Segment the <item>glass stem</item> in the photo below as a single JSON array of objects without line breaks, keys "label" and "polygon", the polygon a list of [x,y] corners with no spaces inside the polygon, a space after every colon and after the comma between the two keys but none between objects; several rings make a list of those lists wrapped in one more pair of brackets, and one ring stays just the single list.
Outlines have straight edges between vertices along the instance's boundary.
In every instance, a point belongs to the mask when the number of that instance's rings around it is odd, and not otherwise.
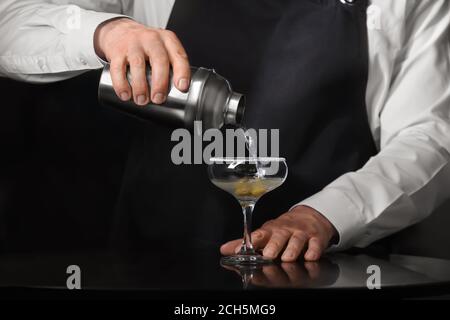
[{"label": "glass stem", "polygon": [[246,254],[246,255],[255,253],[253,246],[251,237],[252,227],[252,215],[255,204],[253,203],[244,203],[243,202],[242,207],[244,218],[244,229],[243,240],[241,249],[240,254]]}]

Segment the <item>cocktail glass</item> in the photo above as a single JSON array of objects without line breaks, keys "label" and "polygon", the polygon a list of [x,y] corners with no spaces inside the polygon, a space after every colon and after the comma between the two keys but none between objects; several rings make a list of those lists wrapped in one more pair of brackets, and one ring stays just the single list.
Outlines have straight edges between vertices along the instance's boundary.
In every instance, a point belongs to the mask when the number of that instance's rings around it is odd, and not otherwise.
[{"label": "cocktail glass", "polygon": [[222,258],[221,263],[225,265],[256,265],[269,263],[272,261],[265,258],[254,250],[251,237],[252,225],[251,227],[253,210],[258,200],[264,195],[282,185],[287,178],[288,170],[285,158],[265,157],[250,157],[248,158],[211,158],[209,162],[208,171],[209,177],[213,184],[234,196],[238,201],[242,208],[244,219],[244,229],[242,245],[240,251],[235,255]]}]

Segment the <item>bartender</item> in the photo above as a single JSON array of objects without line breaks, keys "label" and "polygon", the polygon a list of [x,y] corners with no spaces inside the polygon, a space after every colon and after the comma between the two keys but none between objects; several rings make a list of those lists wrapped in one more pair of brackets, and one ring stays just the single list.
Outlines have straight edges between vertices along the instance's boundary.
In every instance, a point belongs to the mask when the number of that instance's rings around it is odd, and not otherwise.
[{"label": "bartender", "polygon": [[[447,0],[319,0],[240,0],[68,1],[80,7],[63,5],[66,1],[19,1],[5,0],[0,5],[3,35],[0,47],[0,73],[8,77],[37,82],[63,80],[103,66],[102,60],[110,61],[114,90],[123,101],[131,99],[139,105],[164,103],[167,96],[169,69],[173,69],[175,86],[183,92],[189,89],[190,65],[212,67],[229,80],[236,91],[246,93],[248,98],[245,120],[248,127],[280,129],[280,154],[288,160],[289,178],[282,187],[264,197],[255,210],[255,223],[259,227],[252,235],[255,246],[268,258],[280,257],[285,262],[295,261],[301,256],[310,261],[318,260],[325,250],[342,250],[354,246],[364,247],[424,219],[450,195],[450,91],[449,87],[450,63],[449,39],[450,5]],[[225,242],[238,237],[240,220],[234,200],[210,185],[204,167],[172,165],[170,158],[170,129],[158,124],[147,124],[137,133],[129,155],[120,194],[114,201],[116,215],[114,233],[119,242],[131,239],[145,248],[178,246],[190,251],[205,245],[221,245],[221,254],[232,255],[240,245],[241,239]],[[152,65],[152,85],[150,91],[145,76],[146,61]],[[83,203],[82,196],[78,204],[80,211],[89,211],[89,203]],[[131,69],[132,83],[128,83],[125,76],[127,68]],[[66,23],[78,18],[80,23]]]}]

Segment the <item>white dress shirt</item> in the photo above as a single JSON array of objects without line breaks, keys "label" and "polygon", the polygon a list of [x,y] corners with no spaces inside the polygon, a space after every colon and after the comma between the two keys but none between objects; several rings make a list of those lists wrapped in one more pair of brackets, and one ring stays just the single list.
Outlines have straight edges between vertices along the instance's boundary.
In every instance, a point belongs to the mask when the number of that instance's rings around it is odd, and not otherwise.
[{"label": "white dress shirt", "polygon": [[[315,195],[300,202],[317,210],[329,219],[339,233],[341,241],[331,249],[343,249],[353,246],[366,246],[374,241],[420,221],[426,217],[450,196],[450,42],[449,35],[450,13],[450,0],[373,0],[368,12],[369,60],[369,78],[366,96],[369,123],[379,151],[361,170],[343,175]],[[47,82],[66,79],[86,70],[101,68],[102,64],[95,54],[93,43],[93,37],[96,27],[102,22],[122,14],[132,17],[138,21],[153,27],[165,27],[175,0],[102,0],[98,1],[82,0],[67,1],[1,0],[0,5],[0,74],[8,77],[35,82]],[[83,8],[67,5],[67,3],[76,4]]]}]

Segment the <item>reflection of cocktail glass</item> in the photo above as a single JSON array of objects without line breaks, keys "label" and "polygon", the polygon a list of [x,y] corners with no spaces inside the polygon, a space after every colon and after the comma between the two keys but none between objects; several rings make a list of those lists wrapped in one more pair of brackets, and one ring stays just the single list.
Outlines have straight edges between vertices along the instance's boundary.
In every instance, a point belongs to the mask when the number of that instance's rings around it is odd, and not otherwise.
[{"label": "reflection of cocktail glass", "polygon": [[242,208],[244,216],[244,231],[242,247],[239,253],[233,256],[222,258],[222,264],[231,265],[241,264],[252,265],[268,263],[271,260],[266,259],[255,251],[252,243],[251,234],[251,225],[253,208],[258,200],[265,194],[273,190],[282,185],[287,176],[288,170],[286,162],[284,158],[261,158],[211,158],[208,170],[209,176],[213,184],[233,195],[239,202]]}]

